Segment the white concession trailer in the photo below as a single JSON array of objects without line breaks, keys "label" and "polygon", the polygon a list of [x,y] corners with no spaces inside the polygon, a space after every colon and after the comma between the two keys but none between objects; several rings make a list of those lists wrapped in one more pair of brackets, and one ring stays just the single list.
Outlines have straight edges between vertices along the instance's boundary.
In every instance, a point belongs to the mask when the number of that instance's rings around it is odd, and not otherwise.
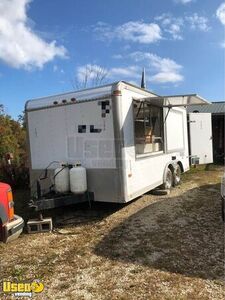
[{"label": "white concession trailer", "polygon": [[77,202],[75,195],[70,192],[66,195],[54,195],[54,171],[60,161],[67,166],[73,165],[78,162],[86,169],[87,183],[87,190],[93,201],[125,203],[161,185],[167,188],[180,181],[180,173],[189,170],[189,154],[186,106],[193,104],[207,104],[208,102],[196,95],[159,96],[148,91],[123,81],[99,87],[27,101],[25,108],[28,132],[30,159],[30,177],[32,193],[38,199],[34,201],[38,210],[45,209]]}]

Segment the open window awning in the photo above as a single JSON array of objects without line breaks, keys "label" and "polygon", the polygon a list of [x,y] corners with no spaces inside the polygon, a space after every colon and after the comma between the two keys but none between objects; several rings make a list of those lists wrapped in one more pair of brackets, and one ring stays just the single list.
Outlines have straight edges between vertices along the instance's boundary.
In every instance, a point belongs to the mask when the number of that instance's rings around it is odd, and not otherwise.
[{"label": "open window awning", "polygon": [[173,107],[184,107],[192,105],[204,105],[210,104],[209,102],[198,95],[196,94],[190,94],[186,95],[179,95],[169,96],[151,97],[135,99],[137,101],[143,101],[156,106],[172,108]]}]

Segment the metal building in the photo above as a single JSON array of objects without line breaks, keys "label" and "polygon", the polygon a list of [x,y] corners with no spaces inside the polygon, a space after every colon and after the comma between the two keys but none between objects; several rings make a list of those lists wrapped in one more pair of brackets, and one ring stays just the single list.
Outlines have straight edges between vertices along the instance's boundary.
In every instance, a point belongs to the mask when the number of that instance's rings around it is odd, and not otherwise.
[{"label": "metal building", "polygon": [[225,102],[212,102],[212,104],[208,105],[192,105],[187,108],[188,113],[211,113],[212,115],[212,125],[213,147],[213,154],[214,162],[221,163],[223,163],[225,155],[224,150],[225,139],[224,134],[225,136],[224,127],[225,106]]}]

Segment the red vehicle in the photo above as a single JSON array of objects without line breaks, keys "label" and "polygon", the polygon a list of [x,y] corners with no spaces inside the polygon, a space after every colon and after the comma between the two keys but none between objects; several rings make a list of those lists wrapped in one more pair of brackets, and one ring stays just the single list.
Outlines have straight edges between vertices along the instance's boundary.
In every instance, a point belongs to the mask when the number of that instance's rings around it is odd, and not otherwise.
[{"label": "red vehicle", "polygon": [[7,242],[8,242],[18,237],[21,233],[23,229],[24,225],[24,221],[21,217],[14,214],[14,204],[12,192],[10,185],[0,182],[0,241]]}]

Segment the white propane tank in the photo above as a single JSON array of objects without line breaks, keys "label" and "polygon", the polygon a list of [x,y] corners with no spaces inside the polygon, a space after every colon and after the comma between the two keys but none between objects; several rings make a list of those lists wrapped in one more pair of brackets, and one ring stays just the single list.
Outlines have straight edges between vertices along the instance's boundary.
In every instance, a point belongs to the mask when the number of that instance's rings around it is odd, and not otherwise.
[{"label": "white propane tank", "polygon": [[70,182],[69,173],[69,169],[67,166],[63,165],[60,167],[55,169],[54,174],[55,191],[58,193],[66,193],[70,191]]},{"label": "white propane tank", "polygon": [[86,169],[83,167],[82,167],[80,163],[79,163],[74,166],[74,167],[70,169],[70,189],[72,193],[77,194],[81,194],[86,192],[87,190],[87,180]]}]

